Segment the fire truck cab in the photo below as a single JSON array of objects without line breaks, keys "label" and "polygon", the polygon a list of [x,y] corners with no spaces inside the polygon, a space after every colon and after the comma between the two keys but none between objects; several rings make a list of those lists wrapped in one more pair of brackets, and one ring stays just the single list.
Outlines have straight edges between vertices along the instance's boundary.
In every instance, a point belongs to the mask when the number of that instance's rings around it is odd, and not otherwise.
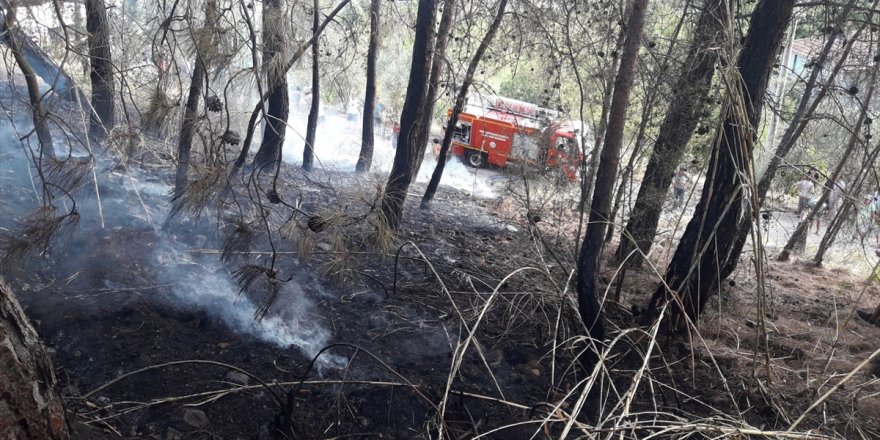
[{"label": "fire truck cab", "polygon": [[[504,169],[511,163],[520,163],[524,165],[557,168],[571,181],[575,180],[583,157],[579,137],[580,124],[573,121],[561,121],[560,113],[518,100],[494,96],[481,96],[471,99],[466,108],[460,115],[453,134],[452,154],[461,158],[466,165],[479,168],[490,164]],[[451,108],[446,115],[451,118]]]}]

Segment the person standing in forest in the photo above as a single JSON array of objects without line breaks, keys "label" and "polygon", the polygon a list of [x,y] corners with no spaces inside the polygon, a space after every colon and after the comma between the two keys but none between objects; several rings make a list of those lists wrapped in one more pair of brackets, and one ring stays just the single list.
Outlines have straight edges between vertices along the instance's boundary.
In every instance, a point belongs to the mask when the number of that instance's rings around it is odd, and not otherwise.
[{"label": "person standing in forest", "polygon": [[795,183],[792,187],[792,189],[796,190],[798,195],[798,204],[797,213],[800,218],[803,212],[808,206],[813,196],[815,190],[815,186],[809,175],[807,175],[801,180]]},{"label": "person standing in forest", "polygon": [[374,130],[379,132],[380,136],[384,136],[383,127],[383,116],[385,108],[384,104],[381,103],[377,97],[374,102],[373,110],[373,114]]},{"label": "person standing in forest", "polygon": [[844,194],[846,187],[846,181],[839,179],[835,182],[829,182],[831,192],[829,196],[826,212],[828,216],[833,218],[836,214],[839,208],[838,204],[839,204]]},{"label": "person standing in forest", "polygon": [[351,126],[357,124],[359,110],[360,106],[355,98],[351,98],[347,105],[347,120]]},{"label": "person standing in forest", "polygon": [[691,178],[684,166],[680,166],[675,176],[673,185],[674,191],[674,205],[676,209],[684,205],[684,196],[687,185],[691,180]]}]

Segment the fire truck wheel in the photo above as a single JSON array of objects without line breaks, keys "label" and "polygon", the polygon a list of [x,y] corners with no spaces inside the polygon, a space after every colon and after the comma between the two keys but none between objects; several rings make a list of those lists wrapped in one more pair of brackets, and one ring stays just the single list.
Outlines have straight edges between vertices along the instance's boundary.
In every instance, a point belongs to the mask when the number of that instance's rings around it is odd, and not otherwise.
[{"label": "fire truck wheel", "polygon": [[485,167],[486,163],[486,157],[485,153],[471,150],[466,150],[465,155],[465,164],[472,167],[477,168],[481,168]]}]

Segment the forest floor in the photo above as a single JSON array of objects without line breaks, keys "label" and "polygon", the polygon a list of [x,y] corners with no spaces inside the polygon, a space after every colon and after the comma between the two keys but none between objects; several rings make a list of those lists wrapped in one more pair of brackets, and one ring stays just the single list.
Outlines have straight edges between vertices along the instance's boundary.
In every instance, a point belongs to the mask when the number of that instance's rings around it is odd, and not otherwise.
[{"label": "forest floor", "polygon": [[[81,222],[41,255],[4,263],[2,270],[51,351],[77,438],[189,439],[272,439],[275,428],[293,426],[299,438],[436,438],[440,429],[451,438],[556,438],[569,429],[572,436],[668,437],[700,434],[712,438],[746,435],[783,438],[789,428],[801,438],[880,438],[880,363],[865,362],[880,346],[880,329],[853,315],[880,302],[878,288],[846,270],[768,262],[766,311],[759,316],[756,280],[747,260],[714,300],[693,334],[651,339],[638,329],[630,308],[644,303],[659,281],[653,269],[628,270],[618,299],[615,267],[603,267],[604,303],[611,335],[603,369],[595,374],[595,397],[582,392],[590,377],[574,366],[574,357],[585,347],[569,284],[574,265],[572,237],[579,231],[576,214],[551,198],[553,186],[531,188],[548,197],[527,197],[514,186],[485,199],[445,186],[428,212],[417,208],[423,182],[412,186],[399,235],[390,245],[373,239],[368,214],[380,176],[360,177],[334,170],[312,177],[289,165],[282,167],[280,197],[315,215],[353,221],[315,233],[299,229],[282,241],[254,233],[249,254],[221,260],[228,233],[240,230],[225,210],[198,219],[185,214],[166,224],[172,169],[143,160],[140,164],[102,164],[97,172],[98,195],[86,185],[76,199]],[[20,146],[0,141],[0,232],[16,234],[40,202]],[[232,274],[244,264],[270,265],[272,245],[282,287],[263,320],[253,319],[267,299],[259,288],[241,292]],[[590,426],[579,409],[588,401],[602,424]],[[669,257],[660,246],[655,263]],[[11,118],[25,126],[22,114]]]}]

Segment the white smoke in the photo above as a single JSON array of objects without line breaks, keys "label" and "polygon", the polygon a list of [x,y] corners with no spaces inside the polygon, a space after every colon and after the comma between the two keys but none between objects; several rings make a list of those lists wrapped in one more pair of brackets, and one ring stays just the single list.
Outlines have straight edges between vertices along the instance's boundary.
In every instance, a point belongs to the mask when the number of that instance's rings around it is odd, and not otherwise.
[{"label": "white smoke", "polygon": [[[316,133],[315,148],[316,167],[335,172],[353,172],[360,153],[361,126],[360,121],[353,123],[328,111],[324,123],[320,124]],[[441,181],[441,187],[445,186],[465,191],[474,197],[487,198],[498,197],[493,184],[502,174],[490,169],[475,169],[466,167],[456,158],[452,158],[446,165]],[[292,113],[289,118],[289,123],[283,153],[283,161],[293,164],[301,164],[304,144],[306,118],[301,114]],[[380,135],[376,132],[372,171],[378,173],[389,173],[395,154],[390,138]],[[430,179],[436,164],[429,144],[428,152],[416,178],[416,182],[427,183]]]}]

